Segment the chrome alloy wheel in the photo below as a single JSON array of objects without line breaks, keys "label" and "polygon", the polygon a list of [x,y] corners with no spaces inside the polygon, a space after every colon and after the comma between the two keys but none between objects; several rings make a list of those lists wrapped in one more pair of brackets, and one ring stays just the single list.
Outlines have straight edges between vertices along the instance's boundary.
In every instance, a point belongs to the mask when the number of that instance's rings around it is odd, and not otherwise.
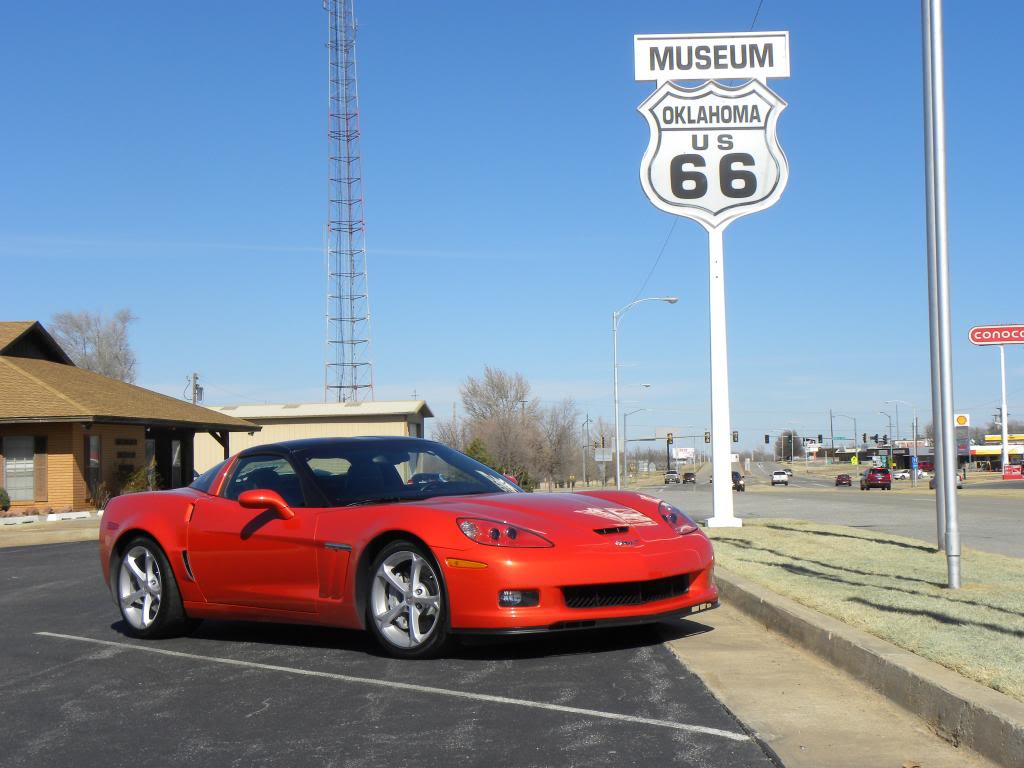
[{"label": "chrome alloy wheel", "polygon": [[157,618],[160,608],[163,581],[158,561],[152,552],[146,546],[138,545],[131,548],[122,558],[118,582],[118,595],[121,612],[126,621],[136,630],[147,630]]},{"label": "chrome alloy wheel", "polygon": [[441,615],[441,592],[439,579],[430,562],[415,552],[403,550],[390,555],[382,562],[375,574],[370,596],[372,617],[381,636],[396,647],[407,649],[415,649],[427,642],[438,628],[438,622]]}]

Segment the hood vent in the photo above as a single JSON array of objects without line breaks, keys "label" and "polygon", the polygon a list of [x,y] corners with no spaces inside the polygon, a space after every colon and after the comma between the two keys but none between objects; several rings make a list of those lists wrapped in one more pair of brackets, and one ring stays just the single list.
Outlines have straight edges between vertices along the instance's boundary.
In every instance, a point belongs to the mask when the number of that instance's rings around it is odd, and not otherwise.
[{"label": "hood vent", "polygon": [[618,526],[616,527],[610,527],[594,529],[595,533],[601,535],[622,534],[626,533],[630,530],[628,526]]}]

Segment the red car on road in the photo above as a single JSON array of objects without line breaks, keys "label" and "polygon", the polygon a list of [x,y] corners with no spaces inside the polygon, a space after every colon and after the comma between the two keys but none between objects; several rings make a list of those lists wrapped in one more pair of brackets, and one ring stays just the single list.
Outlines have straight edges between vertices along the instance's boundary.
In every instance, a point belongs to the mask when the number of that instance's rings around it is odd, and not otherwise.
[{"label": "red car on road", "polygon": [[852,486],[852,480],[850,474],[838,474],[835,481],[835,486]]},{"label": "red car on road", "polygon": [[874,488],[878,488],[891,491],[892,477],[889,469],[883,468],[873,468],[862,473],[860,480],[860,488],[862,491]]},{"label": "red car on road", "polygon": [[711,542],[690,518],[666,501],[632,492],[526,493],[501,474],[441,444],[417,438],[352,438],[299,440],[249,448],[202,475],[187,489],[117,496],[105,507],[99,541],[100,564],[128,634],[142,638],[171,637],[203,618],[285,622],[367,629],[390,655],[409,658],[437,655],[454,634],[519,634],[652,622],[717,606]]}]

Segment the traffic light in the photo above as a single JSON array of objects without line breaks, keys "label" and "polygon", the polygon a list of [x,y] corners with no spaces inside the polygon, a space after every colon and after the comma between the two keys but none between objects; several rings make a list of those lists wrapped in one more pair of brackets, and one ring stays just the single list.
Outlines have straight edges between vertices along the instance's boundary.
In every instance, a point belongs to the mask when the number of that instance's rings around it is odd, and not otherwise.
[{"label": "traffic light", "polygon": [[674,441],[674,437],[673,433],[668,433],[667,436],[666,441],[667,439],[667,444],[671,445]]},{"label": "traffic light", "polygon": [[866,433],[862,433],[862,443],[867,443],[867,437]]},{"label": "traffic light", "polygon": [[871,438],[873,442],[878,443],[879,441],[879,436],[877,433],[873,435],[872,434]]},{"label": "traffic light", "polygon": [[765,434],[764,437],[764,441],[766,445],[769,444],[770,444],[770,438],[769,434]]},{"label": "traffic light", "polygon": [[888,444],[888,436],[889,435],[885,434],[883,436],[883,444]]},{"label": "traffic light", "polygon": [[601,438],[601,447],[604,448],[605,446],[605,437],[602,433]]},{"label": "traffic light", "polygon": [[736,430],[732,431],[732,442],[734,443],[738,442],[739,438],[739,434]]},{"label": "traffic light", "polygon": [[817,441],[819,445],[823,444],[823,435],[819,433],[817,439]]},{"label": "traffic light", "polygon": [[706,443],[710,443],[711,441],[711,432],[709,431],[705,431],[704,436],[704,442]]}]

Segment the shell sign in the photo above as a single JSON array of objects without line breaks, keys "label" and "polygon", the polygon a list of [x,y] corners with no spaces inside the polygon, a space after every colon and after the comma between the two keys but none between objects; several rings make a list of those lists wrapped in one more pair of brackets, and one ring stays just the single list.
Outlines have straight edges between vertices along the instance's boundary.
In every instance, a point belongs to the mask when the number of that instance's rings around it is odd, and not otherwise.
[{"label": "shell sign", "polygon": [[970,419],[969,414],[955,414],[954,418],[954,422],[955,426],[960,427],[970,427]]}]

